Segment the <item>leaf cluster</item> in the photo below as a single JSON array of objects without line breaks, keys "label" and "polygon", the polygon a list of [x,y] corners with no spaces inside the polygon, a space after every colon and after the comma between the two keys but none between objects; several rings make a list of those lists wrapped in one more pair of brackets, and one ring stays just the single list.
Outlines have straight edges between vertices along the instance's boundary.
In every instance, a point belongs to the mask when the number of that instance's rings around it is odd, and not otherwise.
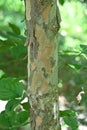
[{"label": "leaf cluster", "polygon": [[16,130],[18,128],[27,124],[28,122],[29,124],[28,120],[29,116],[29,106],[28,102],[22,103],[22,102],[27,96],[26,92],[24,91],[24,87],[26,87],[22,84],[24,83],[19,82],[19,79],[15,78],[4,78],[0,79],[0,100],[7,101],[5,108],[5,110],[3,110],[0,114],[0,129]]}]

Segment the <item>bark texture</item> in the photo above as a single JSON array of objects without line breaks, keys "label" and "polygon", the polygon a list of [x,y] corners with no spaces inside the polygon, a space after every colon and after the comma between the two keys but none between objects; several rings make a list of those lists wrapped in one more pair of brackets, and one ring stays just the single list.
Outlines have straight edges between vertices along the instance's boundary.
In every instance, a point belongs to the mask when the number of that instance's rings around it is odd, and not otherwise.
[{"label": "bark texture", "polygon": [[30,117],[31,121],[31,130],[60,130],[59,126],[58,107],[58,86],[57,88],[58,80],[58,43],[56,37],[56,36],[58,33],[60,23],[60,19],[59,12],[57,5],[57,1],[55,0],[25,0],[26,15],[27,35],[26,45],[28,46],[28,88],[29,102],[31,109]]}]

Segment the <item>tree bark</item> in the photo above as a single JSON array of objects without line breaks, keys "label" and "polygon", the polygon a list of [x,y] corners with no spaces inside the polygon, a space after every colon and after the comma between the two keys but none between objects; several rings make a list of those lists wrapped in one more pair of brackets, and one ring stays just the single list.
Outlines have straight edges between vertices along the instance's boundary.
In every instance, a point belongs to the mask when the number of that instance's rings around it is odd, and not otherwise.
[{"label": "tree bark", "polygon": [[60,25],[60,18],[59,11],[57,3],[57,0],[25,0],[26,19],[27,33],[27,38],[26,43],[28,50],[28,90],[27,90],[29,98],[29,102],[31,111],[30,112],[31,130],[60,130],[59,126],[59,122],[58,97],[58,86],[57,88],[58,80],[58,47],[57,36]]}]

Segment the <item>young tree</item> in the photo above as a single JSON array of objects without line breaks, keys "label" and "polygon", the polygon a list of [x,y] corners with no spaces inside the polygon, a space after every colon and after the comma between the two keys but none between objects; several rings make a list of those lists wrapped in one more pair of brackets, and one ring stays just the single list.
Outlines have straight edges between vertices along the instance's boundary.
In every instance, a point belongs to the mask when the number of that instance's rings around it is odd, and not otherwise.
[{"label": "young tree", "polygon": [[27,39],[25,44],[27,45],[28,51],[28,91],[30,110],[30,111],[31,130],[60,130],[59,125],[58,105],[58,86],[57,88],[58,80],[58,46],[57,37],[58,31],[60,27],[60,20],[61,22],[58,6],[57,0],[25,0],[25,9],[26,17],[27,35]]}]

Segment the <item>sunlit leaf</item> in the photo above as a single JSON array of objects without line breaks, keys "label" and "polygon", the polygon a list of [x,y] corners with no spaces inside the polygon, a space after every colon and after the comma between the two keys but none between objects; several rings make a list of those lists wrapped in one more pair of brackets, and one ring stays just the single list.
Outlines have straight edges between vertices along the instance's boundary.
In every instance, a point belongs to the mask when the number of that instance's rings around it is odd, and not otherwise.
[{"label": "sunlit leaf", "polygon": [[73,69],[77,69],[77,70],[81,69],[82,65],[76,64],[67,64]]},{"label": "sunlit leaf", "polygon": [[2,78],[5,74],[3,70],[0,70],[0,78]]},{"label": "sunlit leaf", "polygon": [[15,78],[4,78],[0,80],[0,99],[3,100],[7,100],[15,98],[21,97],[23,93],[24,85]]},{"label": "sunlit leaf", "polygon": [[72,110],[67,110],[61,111],[60,109],[60,115],[61,117],[68,116],[74,116],[75,117],[76,116],[76,112]]},{"label": "sunlit leaf", "polygon": [[82,52],[81,51],[77,49],[78,50],[65,50],[62,52],[61,53],[61,54],[70,55],[78,55]]},{"label": "sunlit leaf", "polygon": [[70,127],[71,127],[72,130],[78,130],[78,122],[76,116],[76,112],[72,110],[63,110],[65,111],[60,111],[60,117],[63,117],[65,123]]},{"label": "sunlit leaf", "polygon": [[63,117],[65,123],[70,127],[71,127],[72,130],[78,130],[78,123],[76,118],[72,116],[67,116]]}]

